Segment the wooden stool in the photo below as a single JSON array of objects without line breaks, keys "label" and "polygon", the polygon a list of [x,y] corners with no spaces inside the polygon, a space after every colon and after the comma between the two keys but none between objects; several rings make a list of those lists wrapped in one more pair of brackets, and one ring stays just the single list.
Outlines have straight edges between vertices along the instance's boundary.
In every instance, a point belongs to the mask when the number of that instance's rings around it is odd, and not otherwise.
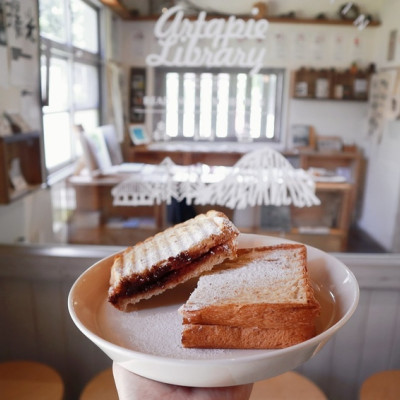
[{"label": "wooden stool", "polygon": [[400,399],[400,370],[389,370],[376,373],[371,376],[364,381],[361,387],[360,394],[360,400],[396,400]]},{"label": "wooden stool", "polygon": [[276,400],[327,400],[327,398],[323,392],[312,381],[296,372],[288,372],[281,375],[255,383],[249,400],[267,400],[271,399]]},{"label": "wooden stool", "polygon": [[64,393],[64,385],[60,376],[53,368],[41,363],[29,361],[12,361],[0,363],[0,396],[2,399],[25,400],[62,400]]},{"label": "wooden stool", "polygon": [[103,371],[98,374],[88,382],[81,393],[80,400],[118,400],[118,396],[117,391],[113,377],[112,368]]}]

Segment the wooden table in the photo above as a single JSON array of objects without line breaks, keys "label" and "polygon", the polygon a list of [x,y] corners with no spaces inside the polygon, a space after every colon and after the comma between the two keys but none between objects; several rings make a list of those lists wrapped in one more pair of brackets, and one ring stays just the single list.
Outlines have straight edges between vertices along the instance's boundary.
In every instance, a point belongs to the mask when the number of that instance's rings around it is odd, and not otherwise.
[{"label": "wooden table", "polygon": [[100,175],[95,177],[87,176],[71,176],[67,182],[68,186],[74,189],[76,198],[76,212],[89,212],[96,211],[100,213],[100,222],[105,223],[108,219],[117,217],[126,218],[139,216],[144,217],[155,217],[156,225],[159,229],[164,226],[165,212],[163,205],[141,206],[137,207],[125,206],[114,206],[111,192],[112,188],[127,178],[127,174],[116,174],[114,175]]}]

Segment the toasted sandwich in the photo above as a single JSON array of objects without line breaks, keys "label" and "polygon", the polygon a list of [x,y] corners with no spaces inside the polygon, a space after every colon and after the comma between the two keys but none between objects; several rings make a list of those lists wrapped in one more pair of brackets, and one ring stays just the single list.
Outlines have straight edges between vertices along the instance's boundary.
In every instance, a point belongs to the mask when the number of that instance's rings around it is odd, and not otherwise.
[{"label": "toasted sandwich", "polygon": [[236,258],[237,245],[236,240],[239,232],[232,222],[223,213],[211,210],[205,214],[201,214],[187,221],[169,228],[129,248],[115,257],[111,270],[110,285],[107,299],[120,310],[127,311],[130,305],[159,294],[209,270],[226,259]]},{"label": "toasted sandwich", "polygon": [[315,297],[306,266],[306,246],[299,244],[281,244],[283,245],[261,247],[238,250],[236,259],[232,261],[225,261],[214,270],[200,277],[196,288],[187,301],[179,310],[183,317],[182,345],[186,347],[207,348],[283,348],[306,340],[316,335],[315,322],[321,308]]}]

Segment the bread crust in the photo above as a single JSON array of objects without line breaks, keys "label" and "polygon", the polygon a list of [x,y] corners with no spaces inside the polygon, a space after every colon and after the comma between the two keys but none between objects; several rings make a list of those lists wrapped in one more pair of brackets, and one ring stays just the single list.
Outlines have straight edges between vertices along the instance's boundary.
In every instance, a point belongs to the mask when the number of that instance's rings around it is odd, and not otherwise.
[{"label": "bread crust", "polygon": [[186,348],[209,348],[232,349],[280,349],[300,343],[315,336],[315,325],[310,325],[298,326],[285,329],[272,329],[252,327],[242,327],[215,325],[205,325],[189,324],[184,326],[182,334],[182,345]]},{"label": "bread crust", "polygon": [[249,327],[270,328],[289,328],[294,325],[307,325],[319,315],[319,305],[316,303],[305,306],[301,305],[279,304],[230,304],[210,306],[194,311],[188,310],[182,311],[184,324],[193,324],[222,325]]}]

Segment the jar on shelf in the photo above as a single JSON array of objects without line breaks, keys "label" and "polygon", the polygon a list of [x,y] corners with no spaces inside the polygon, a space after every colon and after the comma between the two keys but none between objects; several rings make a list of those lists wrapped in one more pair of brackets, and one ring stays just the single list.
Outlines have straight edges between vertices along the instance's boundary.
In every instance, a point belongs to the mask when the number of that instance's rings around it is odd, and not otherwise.
[{"label": "jar on shelf", "polygon": [[301,68],[295,72],[295,86],[294,97],[305,98],[309,97],[309,87],[307,75],[307,69],[303,67]]},{"label": "jar on shelf", "polygon": [[353,95],[355,99],[364,100],[366,100],[368,96],[368,74],[366,71],[362,70],[358,70],[354,77],[353,86]]},{"label": "jar on shelf", "polygon": [[335,71],[335,73],[333,77],[333,98],[336,99],[343,99],[344,95],[344,73],[340,71]]},{"label": "jar on shelf", "polygon": [[326,99],[330,97],[331,85],[331,74],[329,70],[325,69],[322,69],[316,73],[315,86],[315,97],[318,98],[322,99]]}]

